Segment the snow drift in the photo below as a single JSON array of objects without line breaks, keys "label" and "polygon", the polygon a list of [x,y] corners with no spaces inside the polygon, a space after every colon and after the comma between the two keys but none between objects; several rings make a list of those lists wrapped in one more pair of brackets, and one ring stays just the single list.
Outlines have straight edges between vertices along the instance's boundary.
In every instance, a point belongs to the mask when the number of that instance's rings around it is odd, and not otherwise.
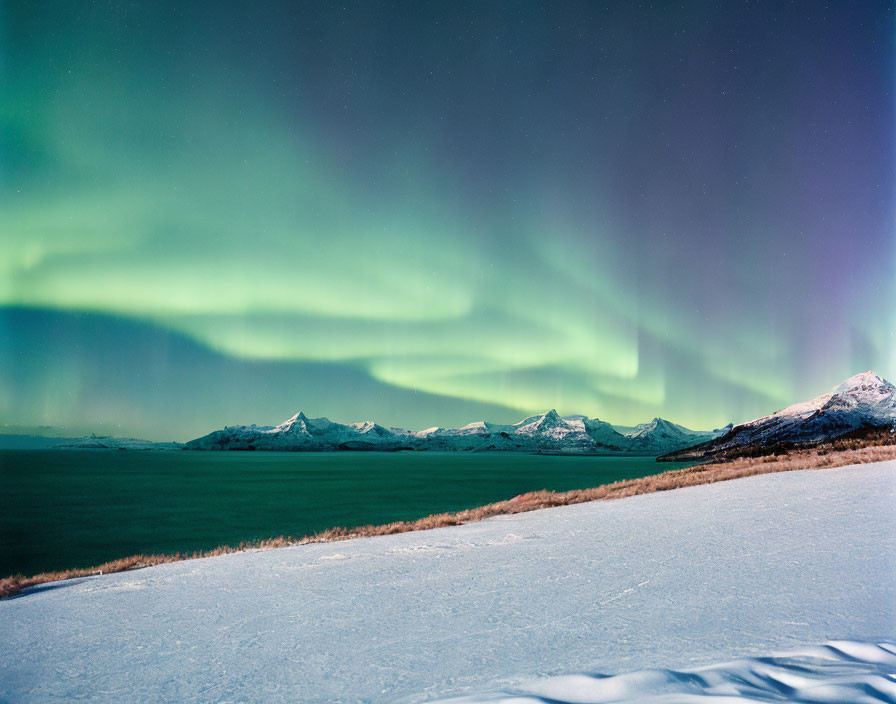
[{"label": "snow drift", "polygon": [[478,695],[441,700],[440,704],[653,704],[716,702],[735,704],[789,702],[828,704],[867,704],[896,702],[896,646],[892,643],[866,643],[851,641],[833,641],[822,646],[807,647],[765,657],[745,658],[726,663],[679,671],[662,669],[644,670],[612,676],[585,674],[558,676],[525,683],[513,692]]}]

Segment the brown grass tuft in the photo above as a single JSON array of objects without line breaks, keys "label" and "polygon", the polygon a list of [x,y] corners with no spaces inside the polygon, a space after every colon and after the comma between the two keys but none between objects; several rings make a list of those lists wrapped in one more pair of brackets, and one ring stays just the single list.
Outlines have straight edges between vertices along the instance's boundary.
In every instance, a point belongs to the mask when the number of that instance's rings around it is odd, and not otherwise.
[{"label": "brown grass tuft", "polygon": [[615,499],[740,478],[761,474],[878,462],[896,459],[896,444],[875,444],[859,447],[854,440],[831,442],[812,449],[793,450],[785,454],[738,458],[725,463],[700,465],[636,479],[621,481],[588,489],[557,492],[543,490],[524,493],[507,500],[457,512],[431,515],[414,521],[402,521],[381,525],[369,525],[352,528],[337,527],[299,538],[284,536],[233,546],[220,546],[212,550],[164,555],[137,555],[111,561],[94,568],[74,569],[44,573],[29,577],[17,575],[0,579],[0,599],[13,596],[32,586],[67,579],[124,571],[184,560],[215,556],[248,550],[265,550],[291,546],[394,534],[470,523],[495,516],[521,513],[546,508],[594,501]]}]

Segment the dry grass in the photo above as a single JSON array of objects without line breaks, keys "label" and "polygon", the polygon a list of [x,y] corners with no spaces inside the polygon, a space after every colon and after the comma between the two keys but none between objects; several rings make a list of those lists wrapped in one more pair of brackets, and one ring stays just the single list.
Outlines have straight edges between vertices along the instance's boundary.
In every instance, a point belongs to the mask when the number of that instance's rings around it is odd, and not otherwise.
[{"label": "dry grass", "polygon": [[402,521],[381,525],[370,525],[351,528],[335,528],[299,538],[284,536],[236,546],[222,546],[208,551],[162,555],[137,555],[112,561],[94,568],[66,570],[39,574],[31,577],[17,575],[0,579],[0,599],[12,596],[29,587],[54,581],[123,571],[167,563],[257,549],[264,550],[290,546],[393,534],[466,524],[499,515],[514,514],[552,507],[602,500],[616,499],[763,474],[806,469],[816,469],[896,459],[896,444],[872,444],[860,447],[855,439],[843,439],[805,450],[794,450],[784,454],[739,458],[720,464],[706,464],[587,489],[564,492],[538,491],[521,494],[510,499],[454,513],[435,514],[415,521]]}]

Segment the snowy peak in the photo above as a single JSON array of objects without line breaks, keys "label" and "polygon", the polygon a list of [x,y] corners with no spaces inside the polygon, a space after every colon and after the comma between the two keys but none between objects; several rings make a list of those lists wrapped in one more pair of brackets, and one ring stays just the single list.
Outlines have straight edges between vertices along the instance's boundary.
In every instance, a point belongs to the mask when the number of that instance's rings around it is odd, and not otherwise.
[{"label": "snowy peak", "polygon": [[309,433],[311,432],[312,423],[302,411],[300,411],[289,419],[272,429],[272,431],[280,432]]},{"label": "snowy peak", "polygon": [[280,429],[285,427],[285,431],[297,434],[306,433],[312,435],[329,435],[333,434],[359,432],[352,426],[332,422],[327,417],[309,418],[303,413],[299,413],[284,424],[278,426],[272,430],[263,430],[262,432],[273,434],[284,431]]},{"label": "snowy peak", "polygon": [[555,427],[559,425],[565,424],[564,418],[563,420],[555,409],[551,409],[551,410],[543,414],[540,419],[539,424],[543,426],[547,425],[551,427]]},{"label": "snowy peak", "polygon": [[609,451],[624,451],[630,447],[630,438],[620,433],[609,423],[596,419],[591,419],[584,417],[581,421],[583,425],[584,431],[598,446],[605,448]]},{"label": "snowy peak", "polygon": [[670,447],[682,448],[711,440],[718,436],[721,431],[700,432],[689,429],[661,418],[657,417],[648,423],[638,425],[632,431],[627,434],[633,448],[649,453],[659,453],[667,452]]},{"label": "snowy peak", "polygon": [[358,423],[352,423],[348,425],[358,433],[367,436],[390,437],[396,434],[393,432],[371,421],[366,421]]},{"label": "snowy peak", "polygon": [[570,423],[560,417],[556,410],[553,409],[545,413],[527,418],[514,425],[521,432],[544,432],[559,428],[568,429],[572,429],[571,422]]},{"label": "snowy peak", "polygon": [[420,437],[424,437],[444,432],[444,429],[438,426],[433,426],[433,427],[419,431],[415,434]]},{"label": "snowy peak", "polygon": [[853,376],[840,383],[828,392],[809,401],[795,404],[775,413],[743,425],[757,427],[773,422],[792,422],[796,420],[809,420],[819,414],[847,414],[853,418],[841,417],[842,421],[858,421],[854,425],[863,423],[892,422],[896,413],[896,387],[872,371],[868,371]]},{"label": "snowy peak", "polygon": [[514,436],[529,439],[526,441],[540,444],[543,450],[551,450],[585,452],[594,451],[598,447],[586,430],[584,416],[562,418],[554,408],[545,413],[527,418],[511,427]]},{"label": "snowy peak", "polygon": [[707,434],[691,430],[661,418],[657,417],[648,423],[638,425],[627,435],[632,438],[649,437],[681,437],[693,435],[702,435]]},{"label": "snowy peak", "polygon": [[475,421],[455,430],[451,429],[442,430],[438,429],[442,432],[449,434],[488,434],[490,431],[490,424],[483,421]]},{"label": "snowy peak", "polygon": [[879,418],[883,420],[892,419],[896,416],[896,386],[870,371],[851,377],[833,389],[830,397],[821,409],[825,411],[849,411],[860,413],[868,419]]},{"label": "snowy peak", "polygon": [[281,426],[290,426],[294,424],[302,422],[303,423],[308,421],[307,416],[301,411],[300,411],[283,423]]},{"label": "snowy peak", "polygon": [[851,393],[857,394],[876,395],[883,393],[892,393],[896,388],[893,384],[884,379],[871,370],[854,375],[832,389],[832,394]]},{"label": "snowy peak", "polygon": [[650,422],[637,425],[634,430],[627,434],[630,437],[638,437],[655,432],[662,422],[662,418],[656,417]]}]

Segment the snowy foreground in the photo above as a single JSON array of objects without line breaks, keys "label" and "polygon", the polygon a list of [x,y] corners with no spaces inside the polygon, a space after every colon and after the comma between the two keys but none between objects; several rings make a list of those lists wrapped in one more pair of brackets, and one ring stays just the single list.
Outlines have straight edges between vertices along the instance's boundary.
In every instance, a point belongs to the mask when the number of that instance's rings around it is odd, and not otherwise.
[{"label": "snowy foreground", "polygon": [[872,465],[768,475],[628,499],[557,508],[432,531],[224,556],[47,585],[0,603],[0,702],[100,701],[255,702],[331,701],[412,702],[461,696],[465,701],[642,702],[763,701],[896,702],[896,671],[896,461]]}]

